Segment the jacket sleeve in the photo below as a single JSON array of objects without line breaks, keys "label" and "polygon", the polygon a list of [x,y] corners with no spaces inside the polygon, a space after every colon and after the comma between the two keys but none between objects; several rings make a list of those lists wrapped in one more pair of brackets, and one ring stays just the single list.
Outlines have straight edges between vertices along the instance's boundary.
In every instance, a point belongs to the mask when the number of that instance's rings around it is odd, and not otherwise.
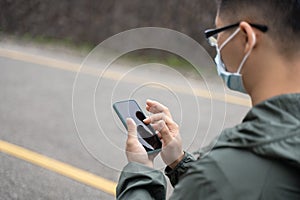
[{"label": "jacket sleeve", "polygon": [[131,163],[127,164],[124,168],[119,179],[116,191],[117,199],[121,200],[126,199],[134,200],[141,199],[146,200],[150,199],[154,199],[161,200],[166,199],[166,181],[164,176],[162,172],[137,163]]},{"label": "jacket sleeve", "polygon": [[[174,190],[169,200],[179,200],[183,199],[190,200],[198,199],[207,200],[217,200],[222,199],[220,195],[217,187],[212,175],[223,178],[222,173],[220,173],[217,166],[215,165],[213,160],[209,158],[203,158],[196,161],[194,159],[191,155],[186,153],[184,159],[178,165],[175,169],[167,173],[174,188]],[[221,184],[227,184],[220,178],[218,180]],[[227,198],[230,199],[235,199],[233,198]]]},{"label": "jacket sleeve", "polygon": [[187,171],[189,167],[190,166],[188,166],[190,162],[194,162],[195,160],[193,156],[189,153],[185,152],[184,158],[178,164],[174,169],[171,169],[171,168],[167,166],[165,170],[165,173],[166,175],[169,179],[173,187],[175,187],[180,179]]}]

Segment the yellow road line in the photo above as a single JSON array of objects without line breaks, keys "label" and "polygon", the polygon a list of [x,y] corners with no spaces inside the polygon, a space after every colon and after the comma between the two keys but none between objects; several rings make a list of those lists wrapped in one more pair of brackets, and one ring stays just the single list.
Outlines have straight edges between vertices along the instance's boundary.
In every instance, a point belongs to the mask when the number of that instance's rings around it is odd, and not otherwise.
[{"label": "yellow road line", "polygon": [[[0,151],[24,160],[57,173],[63,175],[72,179],[93,187],[101,190],[109,194],[115,195],[116,183],[72,166],[59,161],[55,160],[34,152],[10,143],[0,140]],[[40,65],[59,69],[68,71],[77,72],[81,69],[79,64],[67,62],[51,58],[29,54],[21,52],[0,48],[0,56],[16,60]],[[237,97],[232,95],[216,94],[211,94],[206,90],[202,90],[196,89],[194,91],[197,96],[209,99],[213,99],[222,101],[238,105],[250,106],[250,102],[248,99]],[[98,69],[90,67],[86,67],[82,72],[89,75],[98,76],[103,72]],[[103,77],[109,79],[114,80],[118,80],[124,75],[117,72],[106,72]],[[129,83],[142,83],[146,80],[142,79],[138,79],[138,77],[127,77],[125,81]],[[182,87],[174,86],[174,91],[186,94],[192,94],[186,88]]]},{"label": "yellow road line", "polygon": [[[20,61],[23,61],[36,64],[68,71],[77,72],[80,70],[80,65],[75,63],[68,62],[46,57],[25,53],[17,51],[0,48],[0,56]],[[196,96],[208,99],[212,99],[243,106],[250,107],[251,103],[249,99],[247,99],[231,95],[217,94],[211,94],[206,90],[194,89],[195,94]],[[81,72],[89,75],[98,76],[102,74],[102,70],[96,68],[90,67],[84,67]],[[103,78],[114,80],[119,80],[122,78],[123,74],[115,71],[115,72],[110,71],[103,74]],[[189,89],[182,87],[177,86],[179,85],[173,85],[175,86],[170,86],[175,92],[179,92],[185,94],[193,95]],[[127,76],[127,78],[123,80],[129,83],[144,83],[146,79],[139,77],[131,77]]]},{"label": "yellow road line", "polygon": [[0,48],[0,56],[16,60],[21,61],[32,63],[36,64],[50,67],[55,68],[57,68],[70,71],[78,71],[80,67],[80,65],[73,63],[63,61],[46,57],[30,54],[6,49]]},{"label": "yellow road line", "polygon": [[0,140],[0,152],[2,152],[32,163],[36,165],[55,172],[62,175],[77,181],[101,190],[107,193],[115,196],[116,183],[93,174],[70,165],[53,159],[37,153],[16,145]]}]

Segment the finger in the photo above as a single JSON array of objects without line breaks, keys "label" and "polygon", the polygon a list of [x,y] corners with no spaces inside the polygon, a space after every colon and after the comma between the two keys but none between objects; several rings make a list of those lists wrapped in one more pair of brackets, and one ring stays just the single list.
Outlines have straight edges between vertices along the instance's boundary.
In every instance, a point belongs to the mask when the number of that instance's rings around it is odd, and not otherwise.
[{"label": "finger", "polygon": [[166,111],[166,106],[165,106],[162,104],[156,101],[151,100],[147,99],[149,100],[146,100],[146,109],[150,112],[155,113],[159,113],[164,111],[165,109]]},{"label": "finger", "polygon": [[149,117],[145,117],[147,118],[142,121],[146,124],[150,124],[151,122],[151,118]]},{"label": "finger", "polygon": [[157,136],[158,136],[161,141],[162,139],[161,133],[157,132]]},{"label": "finger", "polygon": [[128,140],[129,138],[133,138],[137,139],[137,132],[136,125],[133,119],[129,118],[127,118],[126,121],[128,133]]},{"label": "finger", "polygon": [[147,111],[148,111],[154,114],[156,113],[160,113],[162,112],[168,116],[168,117],[172,118],[168,108],[162,104],[156,101],[150,100],[148,99],[146,102],[146,107]]},{"label": "finger", "polygon": [[168,124],[174,123],[172,119],[171,119],[166,115],[163,113],[157,113],[159,114],[154,114],[148,117],[144,120],[142,121],[148,124],[152,123],[152,124],[156,123],[161,120],[165,121]]},{"label": "finger", "polygon": [[168,128],[164,121],[161,120],[158,124],[159,128],[159,132],[161,135],[163,141],[166,146],[169,142],[171,142],[173,138],[172,137]]}]

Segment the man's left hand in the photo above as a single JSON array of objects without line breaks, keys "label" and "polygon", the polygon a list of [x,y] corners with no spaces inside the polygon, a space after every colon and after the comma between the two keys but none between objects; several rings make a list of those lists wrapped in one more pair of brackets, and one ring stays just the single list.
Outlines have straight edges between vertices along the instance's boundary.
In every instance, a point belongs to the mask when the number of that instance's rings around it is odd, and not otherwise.
[{"label": "man's left hand", "polygon": [[138,138],[137,134],[137,130],[135,122],[130,118],[129,117],[126,121],[128,129],[128,136],[126,144],[126,154],[128,162],[134,162],[142,164],[147,166],[153,168],[153,161],[155,157],[158,154],[152,155],[148,155],[145,149],[139,141]]}]

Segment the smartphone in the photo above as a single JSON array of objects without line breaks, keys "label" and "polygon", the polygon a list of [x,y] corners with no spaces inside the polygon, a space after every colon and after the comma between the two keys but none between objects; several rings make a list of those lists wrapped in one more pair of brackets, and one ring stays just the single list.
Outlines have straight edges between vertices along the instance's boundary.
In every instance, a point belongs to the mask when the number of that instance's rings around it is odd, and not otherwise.
[{"label": "smartphone", "polygon": [[149,124],[145,124],[143,121],[146,117],[141,109],[135,100],[127,100],[123,101],[117,102],[113,104],[113,108],[122,122],[122,123],[125,127],[127,130],[126,119],[128,118],[132,118],[135,122],[137,126],[138,139],[139,141],[143,146],[147,152],[149,154],[153,153],[158,152],[162,149],[162,144],[160,140],[152,126]]}]

